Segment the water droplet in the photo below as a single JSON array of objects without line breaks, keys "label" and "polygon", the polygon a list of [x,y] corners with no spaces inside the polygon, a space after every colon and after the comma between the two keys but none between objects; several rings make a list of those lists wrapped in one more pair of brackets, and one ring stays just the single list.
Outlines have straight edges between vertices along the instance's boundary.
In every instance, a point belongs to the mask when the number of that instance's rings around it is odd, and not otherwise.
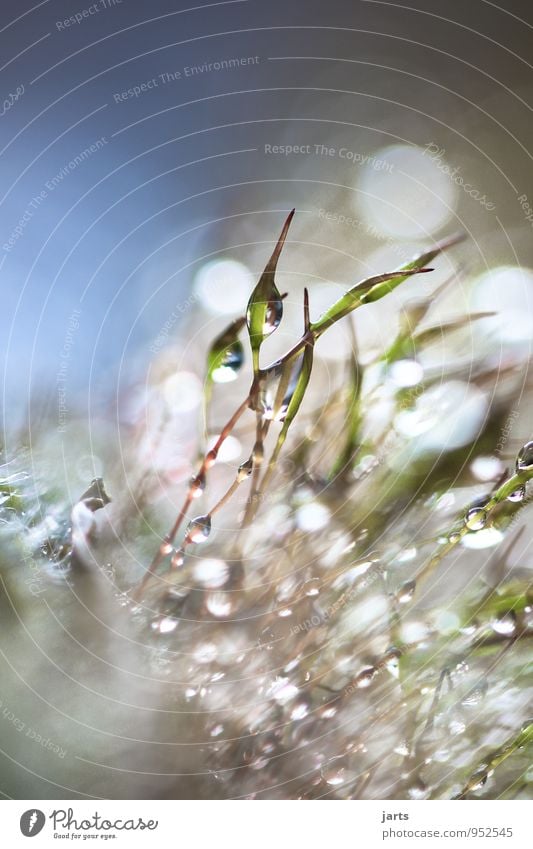
[{"label": "water droplet", "polygon": [[183,550],[180,549],[175,551],[172,557],[171,562],[171,567],[174,569],[178,569],[183,565],[184,561],[184,557]]},{"label": "water droplet", "polygon": [[469,791],[476,791],[482,789],[486,784],[489,777],[489,772],[486,767],[482,767],[473,774],[470,780],[469,785]]},{"label": "water droplet", "polygon": [[254,463],[253,462],[253,458],[249,458],[239,466],[238,471],[237,477],[239,482],[243,481],[250,476],[253,470]]},{"label": "water droplet", "polygon": [[495,619],[491,623],[492,629],[497,633],[504,636],[512,636],[516,629],[516,615],[513,610]]},{"label": "water droplet", "polygon": [[203,515],[195,518],[191,520],[188,526],[186,534],[186,542],[197,544],[200,544],[206,542],[211,532],[211,517],[208,515]]},{"label": "water droplet", "polygon": [[274,282],[274,276],[272,272],[265,272],[249,299],[246,315],[247,324],[252,346],[256,346],[266,337],[276,330],[280,323],[283,315],[283,303],[279,292]]},{"label": "water droplet", "polygon": [[[260,381],[257,395],[254,401],[254,409],[256,409],[263,415],[264,419],[270,420],[274,420],[279,418],[283,411],[283,401],[279,402],[277,398],[279,384],[285,367],[281,364],[277,364],[264,372]],[[276,402],[280,405],[275,409]]]},{"label": "water droplet", "polygon": [[263,334],[266,336],[271,334],[279,325],[281,321],[283,313],[283,304],[280,297],[275,297],[268,302],[265,314],[265,319],[263,327]]},{"label": "water droplet", "polygon": [[321,774],[324,781],[331,786],[338,786],[343,784],[346,779],[346,771],[345,760],[342,758],[335,758],[328,762],[326,765],[322,767]]},{"label": "water droplet", "polygon": [[161,544],[160,547],[160,552],[161,556],[166,556],[172,552],[173,548],[171,544],[168,540],[165,539]]},{"label": "water droplet", "polygon": [[253,449],[252,456],[254,465],[261,464],[264,457],[264,449],[262,443],[258,443],[256,442]]},{"label": "water droplet", "polygon": [[210,450],[206,455],[204,463],[206,469],[211,468],[216,461],[217,457],[217,452],[214,450]]},{"label": "water droplet", "polygon": [[239,371],[243,364],[244,360],[244,351],[242,343],[237,339],[233,344],[217,355],[216,364],[211,372],[212,380],[217,383],[227,383],[236,379]]},{"label": "water droplet", "polygon": [[416,589],[416,583],[414,580],[410,580],[403,583],[400,588],[397,594],[397,601],[401,604],[407,603],[412,600]]},{"label": "water droplet", "polygon": [[320,582],[318,578],[312,578],[305,582],[304,587],[305,595],[309,597],[314,597],[319,595],[320,589]]},{"label": "water droplet", "polygon": [[221,724],[217,724],[211,729],[210,736],[212,737],[216,737],[223,733],[225,727]]},{"label": "water droplet", "polygon": [[465,526],[471,531],[477,531],[481,530],[485,527],[487,519],[486,511],[482,508],[476,507],[472,507],[467,512],[465,519]]},{"label": "water droplet", "polygon": [[275,633],[271,627],[272,626],[266,626],[261,632],[258,639],[258,645],[262,648],[270,652],[273,648],[276,637]]},{"label": "water droplet", "polygon": [[385,668],[393,677],[398,678],[399,676],[399,663],[401,655],[401,651],[394,646],[389,648],[383,657],[383,664]]},{"label": "water droplet", "polygon": [[514,502],[522,502],[526,494],[526,487],[524,483],[516,489],[507,497],[507,501]]},{"label": "water droplet", "polygon": [[193,498],[199,498],[205,490],[206,480],[205,472],[203,473],[192,477],[190,483],[190,488],[191,494]]},{"label": "water droplet", "polygon": [[516,464],[516,470],[517,472],[533,470],[533,441],[530,441],[522,447],[517,457]]},{"label": "water droplet", "polygon": [[461,538],[461,534],[457,532],[453,532],[449,535],[448,539],[449,543],[454,544],[456,544]]},{"label": "water droplet", "polygon": [[358,674],[354,680],[354,683],[357,688],[365,688],[369,686],[372,682],[376,676],[378,671],[375,667],[367,667]]}]

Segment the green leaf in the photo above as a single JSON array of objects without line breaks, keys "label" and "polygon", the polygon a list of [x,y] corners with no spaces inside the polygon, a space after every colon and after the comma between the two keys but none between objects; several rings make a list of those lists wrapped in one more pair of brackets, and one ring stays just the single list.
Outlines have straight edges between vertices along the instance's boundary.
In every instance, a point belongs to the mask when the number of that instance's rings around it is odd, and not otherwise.
[{"label": "green leaf", "polygon": [[[365,297],[378,290],[378,287],[388,281],[389,291],[408,277],[421,271],[428,271],[432,269],[417,269],[403,272],[400,277],[398,271],[377,275],[359,282],[347,292],[324,313],[317,322],[311,323],[311,329],[316,339],[332,325],[366,302]],[[387,292],[383,291],[382,297]],[[369,300],[379,299],[376,297]]]},{"label": "green leaf", "polygon": [[297,375],[295,386],[289,401],[285,417],[266,471],[260,486],[260,492],[264,491],[271,477],[291,424],[298,412],[306,392],[312,370],[314,349],[314,338],[310,331],[308,290],[304,289],[304,335],[308,340],[300,356],[300,364]]},{"label": "green leaf", "polygon": [[362,385],[362,368],[358,360],[355,332],[352,324],[353,348],[350,359],[350,370],[347,397],[348,402],[346,416],[344,444],[334,463],[328,478],[333,479],[351,468],[351,464],[359,445],[360,430],[363,418],[360,404]]},{"label": "green leaf", "polygon": [[384,362],[391,363],[398,359],[414,357],[423,346],[443,338],[447,334],[463,328],[477,320],[494,316],[495,312],[479,312],[446,321],[424,329],[414,334],[399,334],[394,343],[383,356]]},{"label": "green leaf", "polygon": [[245,317],[240,317],[234,321],[214,340],[209,351],[207,359],[207,371],[206,380],[208,384],[215,382],[228,382],[234,379],[244,362],[244,349],[238,335],[245,323]]},{"label": "green leaf", "polygon": [[254,374],[258,374],[259,366],[259,350],[263,340],[279,326],[283,312],[282,298],[275,283],[275,274],[278,260],[285,242],[289,227],[295,212],[294,208],[287,217],[274,251],[250,297],[247,308],[246,318],[249,334],[253,360]]},{"label": "green leaf", "polygon": [[361,305],[377,301],[394,290],[410,276],[419,273],[428,272],[432,270],[424,267],[430,262],[441,252],[462,240],[463,235],[451,237],[451,238],[436,245],[431,249],[419,255],[396,271],[374,276],[360,282],[353,287],[324,313],[318,321],[311,324],[311,330],[317,339],[326,329]]},{"label": "green leaf", "polygon": [[[314,346],[314,337],[310,334],[309,340],[305,347],[301,356],[301,361],[294,389],[290,398],[284,420],[282,430],[280,433],[284,438],[302,403],[310,378],[313,364]],[[310,325],[309,320],[309,302],[307,288],[304,291],[304,313],[305,333],[309,330]]]}]

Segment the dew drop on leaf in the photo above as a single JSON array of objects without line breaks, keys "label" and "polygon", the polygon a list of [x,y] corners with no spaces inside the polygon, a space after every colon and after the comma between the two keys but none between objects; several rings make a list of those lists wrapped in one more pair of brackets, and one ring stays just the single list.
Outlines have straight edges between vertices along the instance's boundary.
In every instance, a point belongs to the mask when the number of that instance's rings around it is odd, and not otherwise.
[{"label": "dew drop on leaf", "polygon": [[516,468],[517,472],[533,470],[533,441],[530,441],[522,447],[517,457],[516,464]]},{"label": "dew drop on leaf", "polygon": [[482,508],[477,507],[473,507],[467,511],[465,518],[465,524],[469,531],[477,531],[481,530],[485,527],[487,519],[486,511]]},{"label": "dew drop on leaf", "polygon": [[522,484],[507,497],[507,500],[511,502],[522,502],[526,494],[526,488],[524,484]]},{"label": "dew drop on leaf", "polygon": [[275,298],[268,302],[265,314],[265,320],[263,326],[263,334],[266,336],[273,332],[280,324],[283,312],[283,305],[280,298]]},{"label": "dew drop on leaf", "polygon": [[253,458],[249,458],[239,466],[237,475],[239,482],[244,481],[248,477],[249,477],[253,470]]},{"label": "dew drop on leaf", "polygon": [[217,364],[213,369],[211,374],[212,380],[216,383],[227,383],[236,379],[244,361],[244,351],[241,341],[237,341],[226,349],[218,359]]},{"label": "dew drop on leaf", "polygon": [[503,636],[512,636],[516,629],[516,616],[513,610],[491,621],[492,629],[497,633]]},{"label": "dew drop on leaf", "polygon": [[376,675],[378,670],[374,667],[367,667],[358,674],[354,680],[355,686],[359,688],[365,688],[369,686],[372,682]]}]

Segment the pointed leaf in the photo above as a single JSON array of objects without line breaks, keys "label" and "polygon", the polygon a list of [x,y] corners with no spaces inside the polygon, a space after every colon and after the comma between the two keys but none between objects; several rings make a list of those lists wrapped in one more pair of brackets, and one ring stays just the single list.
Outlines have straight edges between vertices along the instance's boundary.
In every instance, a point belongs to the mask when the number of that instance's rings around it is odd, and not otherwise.
[{"label": "pointed leaf", "polygon": [[[315,337],[320,335],[333,324],[350,313],[356,308],[366,302],[366,298],[378,289],[379,285],[386,285],[390,287],[389,291],[409,276],[425,271],[429,271],[432,269],[418,269],[414,270],[402,271],[401,276],[399,271],[386,273],[374,276],[358,283],[347,292],[324,313],[317,322],[310,324]],[[388,292],[384,291],[379,297],[381,297]],[[379,299],[375,297],[368,300]]]},{"label": "pointed leaf", "polygon": [[[314,345],[314,338],[310,334],[310,338],[304,349],[300,364],[297,372],[293,391],[288,404],[283,426],[282,433],[286,434],[302,403],[309,381],[313,365]],[[308,292],[306,288],[304,291],[304,310],[305,332],[307,333],[310,327],[309,316],[309,307]]]},{"label": "pointed leaf", "polygon": [[327,328],[359,306],[376,301],[388,294],[396,288],[410,276],[418,273],[427,272],[433,270],[424,267],[435,258],[438,254],[461,241],[464,237],[461,233],[437,244],[429,250],[417,256],[411,261],[396,271],[372,277],[357,284],[336,302],[318,321],[311,324],[311,329],[317,339]]},{"label": "pointed leaf", "polygon": [[275,274],[278,260],[285,242],[289,227],[295,212],[294,208],[287,218],[273,253],[249,299],[246,317],[253,357],[254,373],[257,373],[259,365],[259,349],[264,339],[279,326],[283,312],[282,298],[275,282]]},{"label": "pointed leaf", "polygon": [[232,322],[213,342],[209,351],[207,359],[207,372],[206,379],[207,383],[216,382],[228,382],[234,380],[244,361],[244,349],[238,335],[245,323],[245,318],[241,317]]}]

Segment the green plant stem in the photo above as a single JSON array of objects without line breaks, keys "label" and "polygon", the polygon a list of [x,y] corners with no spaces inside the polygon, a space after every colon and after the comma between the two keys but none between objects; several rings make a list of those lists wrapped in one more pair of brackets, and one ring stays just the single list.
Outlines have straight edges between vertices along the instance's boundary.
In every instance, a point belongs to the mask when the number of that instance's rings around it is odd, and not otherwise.
[{"label": "green plant stem", "polygon": [[[468,533],[476,533],[469,529],[464,522],[461,527],[450,532],[447,543],[439,548],[422,567],[415,577],[417,586],[430,575],[447,554],[449,554]],[[492,495],[490,499],[482,509],[488,517],[492,510],[499,504],[503,502],[520,486],[530,480],[533,476],[533,468],[532,470],[517,472],[501,485]],[[518,509],[523,505],[519,504]]]},{"label": "green plant stem", "polygon": [[528,722],[515,737],[505,744],[500,748],[493,751],[470,777],[456,799],[464,799],[474,790],[484,783],[500,765],[517,751],[533,744],[533,722]]}]

